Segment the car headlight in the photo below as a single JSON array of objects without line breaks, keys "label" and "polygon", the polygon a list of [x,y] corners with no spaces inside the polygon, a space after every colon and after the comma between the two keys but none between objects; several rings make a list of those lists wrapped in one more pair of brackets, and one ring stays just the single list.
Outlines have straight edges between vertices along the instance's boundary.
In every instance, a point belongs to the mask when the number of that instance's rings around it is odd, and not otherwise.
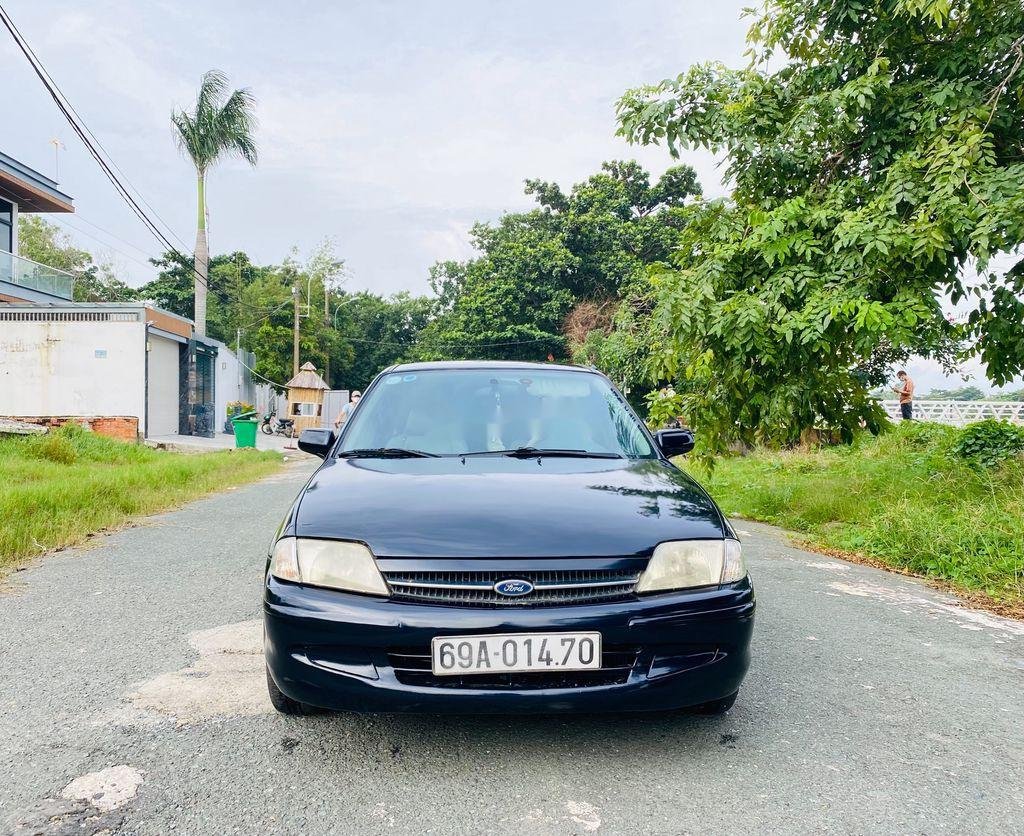
[{"label": "car headlight", "polygon": [[389,591],[370,551],[365,545],[353,542],[286,537],[278,540],[274,547],[271,560],[270,573],[279,579],[316,586],[374,595],[387,596]]},{"label": "car headlight", "polygon": [[742,558],[740,543],[734,539],[718,540],[696,540],[667,542],[658,545],[636,588],[637,593],[643,593],[723,584],[738,581],[748,573]]}]

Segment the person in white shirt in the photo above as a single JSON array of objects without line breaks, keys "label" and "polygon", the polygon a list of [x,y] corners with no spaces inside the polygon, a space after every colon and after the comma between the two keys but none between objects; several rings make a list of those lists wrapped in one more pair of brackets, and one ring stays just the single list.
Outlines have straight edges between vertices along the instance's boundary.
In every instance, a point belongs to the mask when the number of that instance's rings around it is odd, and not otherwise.
[{"label": "person in white shirt", "polygon": [[347,421],[352,412],[358,404],[361,398],[361,392],[358,390],[354,390],[351,395],[351,400],[343,406],[334,423],[335,429],[340,429],[343,424]]}]

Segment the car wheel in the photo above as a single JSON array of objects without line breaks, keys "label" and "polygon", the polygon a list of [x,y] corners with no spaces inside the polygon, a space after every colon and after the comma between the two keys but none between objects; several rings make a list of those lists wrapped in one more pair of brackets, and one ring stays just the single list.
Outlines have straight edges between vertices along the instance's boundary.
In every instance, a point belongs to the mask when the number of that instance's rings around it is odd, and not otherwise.
[{"label": "car wheel", "polygon": [[266,672],[268,689],[271,702],[276,710],[283,714],[297,716],[313,713],[313,708],[291,698],[284,694],[277,686],[272,677],[268,668]]},{"label": "car wheel", "polygon": [[732,708],[738,696],[738,691],[725,697],[695,706],[692,710],[695,714],[710,716],[715,716],[724,714]]}]

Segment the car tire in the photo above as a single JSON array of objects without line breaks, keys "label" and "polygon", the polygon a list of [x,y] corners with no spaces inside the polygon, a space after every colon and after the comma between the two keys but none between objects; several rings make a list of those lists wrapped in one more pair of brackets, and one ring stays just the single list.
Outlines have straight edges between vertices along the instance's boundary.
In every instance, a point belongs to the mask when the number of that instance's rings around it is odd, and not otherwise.
[{"label": "car tire", "polygon": [[268,690],[271,702],[274,708],[280,713],[293,716],[301,716],[310,714],[315,711],[312,707],[291,698],[284,694],[277,686],[268,668],[266,672]]},{"label": "car tire", "polygon": [[738,695],[738,691],[725,697],[695,706],[692,710],[693,713],[705,716],[716,716],[725,714],[733,707]]}]

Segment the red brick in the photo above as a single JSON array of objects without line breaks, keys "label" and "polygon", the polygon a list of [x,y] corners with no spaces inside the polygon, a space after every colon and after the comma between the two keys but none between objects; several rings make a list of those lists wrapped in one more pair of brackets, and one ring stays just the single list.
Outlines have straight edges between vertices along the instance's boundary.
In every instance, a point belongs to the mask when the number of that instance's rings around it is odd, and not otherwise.
[{"label": "red brick", "polygon": [[128,442],[135,442],[139,441],[138,430],[138,418],[130,416],[88,416],[84,417],[74,416],[44,416],[26,417],[18,416],[15,420],[56,429],[65,423],[72,422],[77,423],[97,434]]}]

